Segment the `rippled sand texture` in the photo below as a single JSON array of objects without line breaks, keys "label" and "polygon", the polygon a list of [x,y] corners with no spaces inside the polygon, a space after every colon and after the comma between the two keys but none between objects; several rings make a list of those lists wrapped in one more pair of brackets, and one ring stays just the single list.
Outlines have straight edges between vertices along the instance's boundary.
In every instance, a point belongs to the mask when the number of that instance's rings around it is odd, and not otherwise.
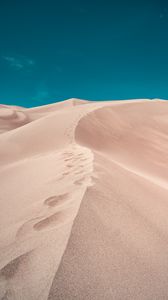
[{"label": "rippled sand texture", "polygon": [[1,105],[0,112],[0,299],[21,300],[75,300],[91,299],[95,300],[148,299],[155,300],[168,299],[168,151],[168,102],[161,100],[139,100],[91,102],[77,99],[71,99],[63,102],[29,109],[20,107]]}]

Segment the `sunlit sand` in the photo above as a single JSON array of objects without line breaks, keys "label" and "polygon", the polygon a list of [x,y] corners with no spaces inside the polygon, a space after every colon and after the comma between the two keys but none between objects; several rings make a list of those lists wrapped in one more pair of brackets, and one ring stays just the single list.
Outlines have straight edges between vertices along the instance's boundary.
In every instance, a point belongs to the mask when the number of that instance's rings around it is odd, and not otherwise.
[{"label": "sunlit sand", "polygon": [[0,299],[21,300],[79,300],[90,299],[94,300],[155,299],[168,299],[168,253],[167,249],[168,239],[168,101],[142,99],[138,100],[92,102],[76,99],[71,99],[59,103],[27,109],[15,106],[0,105],[0,250]]}]

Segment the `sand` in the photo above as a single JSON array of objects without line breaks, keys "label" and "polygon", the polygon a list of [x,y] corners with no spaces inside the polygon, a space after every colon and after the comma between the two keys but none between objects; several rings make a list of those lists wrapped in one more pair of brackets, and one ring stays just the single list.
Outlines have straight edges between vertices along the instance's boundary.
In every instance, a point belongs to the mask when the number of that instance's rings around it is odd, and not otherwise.
[{"label": "sand", "polygon": [[70,99],[63,102],[29,109],[15,106],[0,105],[0,254],[0,299],[8,300],[85,300],[123,300],[127,299],[142,300],[157,300],[168,299],[168,109],[168,102],[157,99],[152,100],[144,99],[135,100],[91,102],[77,99]]}]

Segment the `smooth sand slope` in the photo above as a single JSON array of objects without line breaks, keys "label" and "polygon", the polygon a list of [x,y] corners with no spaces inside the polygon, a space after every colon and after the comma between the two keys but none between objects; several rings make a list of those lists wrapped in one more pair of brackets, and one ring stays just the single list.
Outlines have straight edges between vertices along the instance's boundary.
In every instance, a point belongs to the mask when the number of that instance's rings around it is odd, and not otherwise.
[{"label": "smooth sand slope", "polygon": [[21,300],[85,300],[147,299],[156,300],[168,299],[168,132],[168,102],[160,100],[139,100],[91,102],[77,99],[71,99],[63,102],[29,109],[20,107],[1,105],[0,110],[0,273],[0,299]]}]

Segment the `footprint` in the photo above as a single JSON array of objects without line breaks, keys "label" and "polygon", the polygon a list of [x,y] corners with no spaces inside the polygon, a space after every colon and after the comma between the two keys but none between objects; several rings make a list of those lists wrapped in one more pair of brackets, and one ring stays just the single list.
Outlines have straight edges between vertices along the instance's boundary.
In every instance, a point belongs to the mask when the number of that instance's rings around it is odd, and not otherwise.
[{"label": "footprint", "polygon": [[73,159],[71,158],[68,158],[64,159],[64,161],[71,161]]},{"label": "footprint", "polygon": [[77,157],[73,157],[72,160],[72,162],[76,163],[80,161],[81,160]]},{"label": "footprint", "polygon": [[63,223],[65,222],[66,218],[67,215],[63,212],[58,212],[40,221],[33,226],[34,230],[39,231],[40,231],[44,229],[48,229],[46,228],[58,226]]},{"label": "footprint", "polygon": [[74,155],[73,152],[64,152],[65,155],[72,156]]},{"label": "footprint", "polygon": [[72,164],[68,164],[67,166],[68,168],[72,168],[74,166]]},{"label": "footprint", "polygon": [[77,185],[82,185],[85,179],[85,177],[83,177],[80,179],[75,181],[74,184]]},{"label": "footprint", "polygon": [[16,238],[23,238],[28,235],[31,234],[31,231],[33,227],[34,223],[35,223],[39,220],[41,220],[44,216],[45,215],[37,217],[36,217],[29,220],[22,224],[18,230],[17,230],[16,234]]},{"label": "footprint", "polygon": [[75,181],[74,184],[77,185],[83,185],[84,184],[88,186],[93,186],[94,184],[94,183],[91,177],[90,176],[90,175],[85,174],[85,176],[81,178],[80,179]]},{"label": "footprint", "polygon": [[70,174],[70,172],[65,172],[61,175],[65,176]]},{"label": "footprint", "polygon": [[6,278],[4,279],[10,279],[14,276],[18,269],[20,264],[24,262],[24,261],[29,255],[32,251],[30,251],[26,253],[21,255],[18,257],[14,259],[10,262],[4,267],[3,268],[2,270],[1,268],[0,275],[2,276]]},{"label": "footprint", "polygon": [[59,196],[54,196],[47,198],[44,202],[44,204],[50,207],[52,207],[62,204],[68,200],[69,199],[69,195],[67,192],[66,194],[58,195]]},{"label": "footprint", "polygon": [[75,172],[75,175],[78,175],[83,173],[83,171],[82,171]]}]

